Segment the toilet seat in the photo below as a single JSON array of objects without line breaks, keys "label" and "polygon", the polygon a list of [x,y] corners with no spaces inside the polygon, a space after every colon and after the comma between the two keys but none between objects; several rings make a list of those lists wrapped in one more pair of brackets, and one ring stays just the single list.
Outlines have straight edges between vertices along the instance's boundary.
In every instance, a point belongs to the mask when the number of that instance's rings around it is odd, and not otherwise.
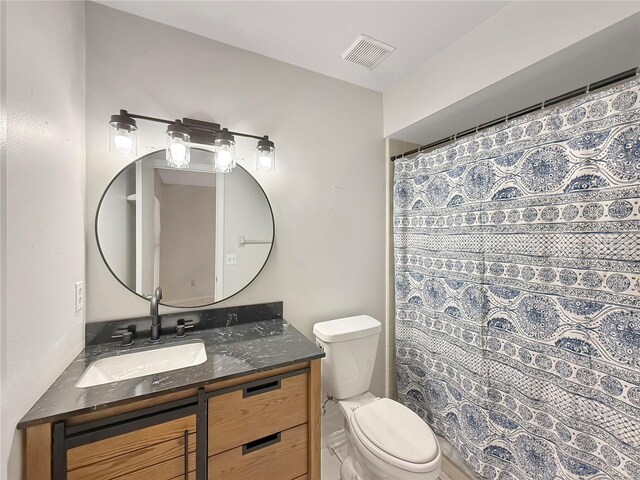
[{"label": "toilet seat", "polygon": [[402,404],[386,398],[382,398],[356,409],[351,416],[351,424],[353,433],[359,442],[376,458],[405,471],[415,473],[424,473],[439,467],[440,449],[436,438],[429,426],[416,414]]}]

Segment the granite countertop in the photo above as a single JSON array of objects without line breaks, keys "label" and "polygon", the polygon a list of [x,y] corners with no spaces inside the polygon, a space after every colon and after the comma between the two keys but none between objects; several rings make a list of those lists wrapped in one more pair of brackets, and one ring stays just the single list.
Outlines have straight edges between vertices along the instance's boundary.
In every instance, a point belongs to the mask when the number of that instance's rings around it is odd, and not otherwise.
[{"label": "granite countertop", "polygon": [[190,331],[185,338],[179,339],[172,335],[164,335],[160,344],[167,346],[202,340],[206,348],[207,360],[200,365],[87,388],[77,388],[75,385],[87,367],[94,361],[100,358],[153,348],[159,348],[159,344],[152,344],[146,339],[139,340],[132,347],[123,347],[117,342],[88,345],[65,370],[18,424],[18,429],[41,423],[56,421],[76,415],[183,389],[203,386],[218,381],[247,375],[288,365],[324,357],[324,353],[315,343],[308,339],[285,320],[278,318],[228,326]]}]

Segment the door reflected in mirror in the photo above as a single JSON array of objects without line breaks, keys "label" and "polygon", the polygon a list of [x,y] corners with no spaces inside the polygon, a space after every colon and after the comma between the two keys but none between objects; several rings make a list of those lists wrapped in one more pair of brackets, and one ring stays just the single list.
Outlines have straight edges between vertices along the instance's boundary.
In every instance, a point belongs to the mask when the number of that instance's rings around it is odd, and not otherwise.
[{"label": "door reflected in mirror", "polygon": [[192,148],[189,169],[176,169],[167,166],[164,150],[144,156],[124,168],[111,182],[105,191],[99,204],[96,219],[96,234],[100,252],[111,273],[127,288],[138,295],[149,299],[158,285],[164,290],[162,304],[179,307],[199,307],[226,299],[242,290],[258,275],[268,259],[274,239],[274,224],[272,211],[266,195],[255,179],[240,166],[225,175],[212,173],[213,154],[207,150]]}]

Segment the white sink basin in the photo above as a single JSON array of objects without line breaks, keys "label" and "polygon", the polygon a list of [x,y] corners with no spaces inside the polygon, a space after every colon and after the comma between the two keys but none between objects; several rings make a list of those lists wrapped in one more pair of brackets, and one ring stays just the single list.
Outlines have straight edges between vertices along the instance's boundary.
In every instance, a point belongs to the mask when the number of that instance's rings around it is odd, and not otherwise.
[{"label": "white sink basin", "polygon": [[162,347],[136,352],[103,358],[92,362],[75,385],[79,388],[83,388],[115,382],[198,365],[204,363],[207,359],[206,351],[203,342],[192,342],[188,343]]}]

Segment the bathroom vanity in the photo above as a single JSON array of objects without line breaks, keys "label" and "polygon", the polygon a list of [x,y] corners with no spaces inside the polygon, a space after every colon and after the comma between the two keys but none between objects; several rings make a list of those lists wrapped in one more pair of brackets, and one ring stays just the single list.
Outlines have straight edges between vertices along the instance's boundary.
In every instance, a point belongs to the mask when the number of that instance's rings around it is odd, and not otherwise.
[{"label": "bathroom vanity", "polygon": [[[26,430],[25,463],[27,480],[91,479],[218,480],[320,480],[320,360],[325,353],[282,318],[282,306],[282,302],[252,306],[198,311],[162,316],[162,337],[160,345],[151,345],[144,335],[148,317],[87,326],[87,346],[20,422],[19,427]],[[193,357],[193,366],[146,375],[125,367],[130,360],[140,369],[149,368],[148,353],[177,351],[175,347],[187,348],[178,357]],[[137,332],[135,345],[126,347],[106,339],[123,327]],[[183,339],[175,336],[176,327],[184,322],[194,326]],[[113,375],[141,375],[113,382]],[[171,353],[163,353],[165,360],[171,363]],[[202,348],[206,352],[187,353]]]}]

